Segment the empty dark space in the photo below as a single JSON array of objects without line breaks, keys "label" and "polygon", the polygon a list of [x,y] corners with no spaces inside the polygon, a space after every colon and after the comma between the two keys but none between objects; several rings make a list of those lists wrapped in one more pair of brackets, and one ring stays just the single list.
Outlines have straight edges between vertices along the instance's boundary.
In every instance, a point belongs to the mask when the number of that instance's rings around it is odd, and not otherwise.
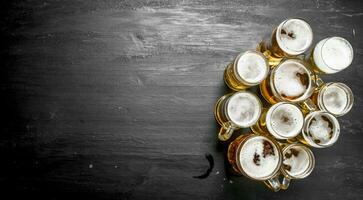
[{"label": "empty dark space", "polygon": [[[191,0],[180,1],[174,0],[80,0],[76,1],[54,0],[17,0],[0,2],[0,39],[1,43],[0,54],[1,68],[0,79],[1,115],[0,138],[0,189],[3,199],[21,199],[25,198],[54,199],[86,198],[97,199],[363,199],[363,136],[362,132],[363,104],[363,2],[339,0],[330,1],[314,0],[303,1],[295,0],[254,1],[220,0],[209,1]],[[314,44],[325,37],[338,35],[346,38],[352,43],[355,52],[353,64],[345,70],[333,75],[323,76],[323,80],[342,82],[350,86],[355,96],[355,103],[351,112],[340,118],[341,134],[338,142],[328,149],[313,149],[317,159],[316,168],[308,178],[293,182],[287,191],[272,193],[263,184],[232,174],[225,159],[226,144],[217,143],[217,127],[213,114],[214,103],[222,95],[229,92],[223,81],[223,72],[226,65],[240,52],[254,48],[262,38],[268,36],[277,24],[289,17],[301,17],[310,22],[314,32]],[[214,167],[210,168],[209,159],[214,160]]]}]

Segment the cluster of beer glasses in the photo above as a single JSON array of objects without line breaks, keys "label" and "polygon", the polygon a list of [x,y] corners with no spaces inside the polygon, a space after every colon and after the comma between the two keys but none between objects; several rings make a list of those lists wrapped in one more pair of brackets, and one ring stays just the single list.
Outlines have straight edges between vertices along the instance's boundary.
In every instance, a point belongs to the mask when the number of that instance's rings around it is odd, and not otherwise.
[{"label": "cluster of beer glasses", "polygon": [[[314,153],[309,148],[325,148],[334,144],[338,139],[340,132],[340,126],[337,117],[344,116],[353,106],[353,94],[350,88],[343,83],[333,82],[325,83],[318,75],[336,73],[348,67],[353,61],[353,48],[347,40],[341,37],[329,37],[318,42],[313,49],[310,54],[304,54],[311,46],[313,39],[313,33],[309,24],[303,19],[293,18],[282,21],[272,33],[272,38],[261,42],[256,49],[241,53],[225,68],[224,79],[227,86],[234,91],[221,97],[215,105],[215,118],[221,127],[217,137],[222,141],[228,141],[235,131],[242,128],[250,128],[250,133],[242,134],[229,144],[227,156],[234,171],[251,179],[264,182],[273,192],[288,188],[292,179],[299,179],[307,177],[313,170],[315,163]],[[257,95],[247,89],[259,85],[260,93],[265,101],[266,107]]]}]

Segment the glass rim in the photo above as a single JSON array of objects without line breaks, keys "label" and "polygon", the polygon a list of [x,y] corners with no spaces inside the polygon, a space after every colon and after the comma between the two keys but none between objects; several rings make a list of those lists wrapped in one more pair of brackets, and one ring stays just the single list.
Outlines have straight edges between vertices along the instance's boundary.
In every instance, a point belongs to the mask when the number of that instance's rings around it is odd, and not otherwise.
[{"label": "glass rim", "polygon": [[[287,102],[280,102],[271,106],[268,110],[266,114],[266,125],[269,132],[274,136],[275,133],[279,138],[276,139],[289,139],[295,137],[300,133],[303,128],[304,124],[304,117],[302,112],[295,104]],[[282,106],[284,105],[288,105],[293,107],[296,108],[296,111],[299,111],[302,123],[300,128],[294,134],[294,135],[287,137],[280,134],[272,127],[270,123],[267,123],[268,119],[270,119],[278,107]]]},{"label": "glass rim", "polygon": [[284,162],[284,156],[286,151],[294,147],[298,146],[298,147],[303,149],[308,154],[309,158],[309,164],[308,168],[304,170],[304,172],[298,175],[293,175],[287,171],[286,172],[285,168],[281,167],[281,170],[285,176],[288,176],[289,178],[296,179],[301,179],[306,177],[310,175],[313,170],[315,166],[315,158],[314,154],[311,150],[311,149],[302,144],[298,143],[293,143],[286,146],[282,149],[282,158]]},{"label": "glass rim", "polygon": [[[247,128],[251,126],[256,123],[259,119],[261,115],[262,111],[262,103],[261,101],[256,94],[252,93],[253,92],[242,90],[244,91],[239,91],[231,94],[228,99],[226,103],[225,110],[226,116],[229,122],[230,122],[236,127],[243,128]],[[258,104],[258,118],[257,116],[256,120],[251,120],[248,124],[244,125],[239,124],[232,120],[229,115],[228,110],[230,100],[239,94],[241,94],[244,93],[250,95],[255,99]]]},{"label": "glass rim", "polygon": [[[262,53],[258,51],[254,50],[248,50],[246,51],[241,53],[237,55],[233,62],[233,69],[237,79],[241,82],[249,86],[253,86],[258,84],[261,82],[268,76],[269,72],[269,66],[268,61],[265,55]],[[238,73],[237,66],[238,63],[241,58],[242,57],[247,54],[255,54],[261,57],[265,62],[266,69],[265,73],[263,77],[260,81],[254,82],[249,82],[242,78],[240,74]]]},{"label": "glass rim", "polygon": [[[282,50],[286,53],[292,55],[297,55],[301,54],[307,50],[311,45],[313,41],[313,33],[312,29],[310,25],[307,21],[302,18],[288,18],[279,24],[276,30],[276,39],[277,43],[281,49]],[[296,54],[291,54],[287,52],[282,48],[280,47],[282,46],[279,41],[280,39],[281,41],[281,34],[278,34],[282,31],[280,31],[281,27],[283,27],[289,20],[299,20],[305,23],[306,24],[308,28],[311,33],[311,40],[308,42],[310,43],[303,48],[305,49],[297,50],[286,47],[286,45],[284,45],[284,48],[290,51],[296,52]]]},{"label": "glass rim", "polygon": [[[318,104],[319,108],[321,106],[323,110],[325,110],[335,116],[338,117],[342,116],[349,112],[353,106],[354,102],[354,96],[352,91],[350,88],[350,87],[343,83],[339,82],[328,82],[330,83],[326,83],[319,92],[318,95]],[[348,101],[346,105],[341,113],[333,113],[328,110],[325,105],[323,99],[325,93],[328,88],[329,87],[334,85],[339,88],[343,90],[346,94]]]},{"label": "glass rim", "polygon": [[[283,159],[282,151],[279,144],[278,144],[276,140],[275,140],[271,137],[263,135],[258,135],[251,133],[238,145],[237,149],[237,153],[235,155],[236,164],[240,172],[247,177],[254,180],[263,181],[270,179],[276,176],[280,170],[282,165]],[[240,157],[241,151],[244,144],[249,140],[256,137],[261,137],[267,140],[273,144],[277,150],[279,158],[278,157],[279,160],[277,165],[273,172],[269,175],[264,177],[258,177],[260,178],[253,177],[247,174],[243,168],[241,164]]]},{"label": "glass rim", "polygon": [[[273,95],[275,96],[280,100],[292,103],[295,103],[303,101],[309,98],[311,95],[306,96],[308,97],[304,97],[308,94],[312,92],[313,84],[312,78],[313,72],[306,66],[305,62],[297,58],[289,58],[282,60],[277,66],[272,69],[270,77],[270,86],[272,90]],[[275,83],[275,74],[278,69],[285,64],[287,63],[285,62],[295,62],[299,64],[307,73],[309,78],[309,82],[308,87],[304,93],[302,95],[297,98],[292,100],[290,99],[284,98],[277,90]]]},{"label": "glass rim", "polygon": [[[310,137],[306,136],[307,132],[306,134],[304,130],[303,133],[303,137],[306,141],[310,141],[314,144],[315,144],[317,148],[323,148],[331,146],[338,140],[340,133],[340,125],[338,120],[335,116],[328,112],[327,111],[319,110],[320,111],[315,111],[310,113],[305,117],[304,126],[305,126],[303,130],[308,128],[310,124],[312,119],[317,115],[328,115],[333,121],[334,126],[332,139],[327,142],[329,143],[323,144],[318,144],[310,139]],[[310,131],[307,130],[308,134],[310,134]],[[306,120],[307,119],[309,120]]]},{"label": "glass rim", "polygon": [[[336,36],[332,36],[334,37],[329,37],[322,40],[326,40],[323,43],[321,49],[320,47],[320,52],[321,58],[324,64],[330,69],[336,72],[338,72],[350,66],[353,61],[354,57],[354,51],[352,46],[349,41],[342,37]],[[326,59],[324,59],[323,52],[324,47],[327,42],[332,39],[337,39],[342,40],[348,44],[350,50],[351,56],[352,56],[350,61],[348,65],[341,69],[336,69],[326,63]]]}]

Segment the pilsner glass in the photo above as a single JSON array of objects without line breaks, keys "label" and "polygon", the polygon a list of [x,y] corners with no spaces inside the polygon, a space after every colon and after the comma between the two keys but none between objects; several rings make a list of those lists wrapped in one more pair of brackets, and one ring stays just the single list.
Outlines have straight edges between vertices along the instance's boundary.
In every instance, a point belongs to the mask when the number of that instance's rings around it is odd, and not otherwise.
[{"label": "pilsner glass", "polygon": [[283,162],[281,170],[283,176],[283,180],[281,186],[281,188],[286,190],[290,184],[292,179],[301,179],[306,177],[311,174],[314,168],[315,164],[315,158],[313,153],[310,149],[303,145],[298,143],[295,143],[284,146],[282,150],[283,158]]},{"label": "pilsner glass", "polygon": [[227,154],[228,160],[235,172],[253,180],[262,181],[271,189],[274,191],[279,191],[281,187],[278,177],[282,162],[282,155],[280,147],[276,141],[272,138],[265,136],[248,133],[240,136],[230,143]]},{"label": "pilsner glass", "polygon": [[233,62],[228,65],[224,73],[224,80],[227,86],[233,90],[237,91],[245,89],[255,85],[258,85],[261,81],[265,79],[268,74],[269,70],[268,63],[266,57],[262,53],[255,51],[247,51],[240,54],[235,58]]},{"label": "pilsner glass", "polygon": [[331,74],[339,72],[348,67],[352,63],[353,57],[353,49],[350,43],[345,39],[341,37],[330,37],[322,40],[318,43],[316,45],[308,60],[314,72],[319,73],[327,74]]},{"label": "pilsner glass", "polygon": [[219,140],[224,141],[228,140],[231,136],[234,130],[241,128],[246,128],[251,126],[256,123],[259,118],[261,114],[262,106],[261,102],[258,97],[254,94],[250,92],[244,91],[239,91],[241,92],[232,93],[222,96],[216,103],[214,112],[216,120],[221,126],[218,136]]},{"label": "pilsner glass", "polygon": [[270,66],[276,66],[285,57],[294,57],[305,52],[311,46],[313,39],[313,33],[311,28],[309,24],[305,20],[296,18],[292,18],[284,21],[273,31],[271,41],[263,41],[258,45],[257,50],[261,52],[267,56]]}]

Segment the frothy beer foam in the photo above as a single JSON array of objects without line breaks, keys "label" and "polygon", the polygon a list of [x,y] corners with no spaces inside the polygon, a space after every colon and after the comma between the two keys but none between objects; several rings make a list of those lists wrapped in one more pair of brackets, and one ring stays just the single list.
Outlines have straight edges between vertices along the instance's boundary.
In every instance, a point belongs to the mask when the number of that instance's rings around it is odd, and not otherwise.
[{"label": "frothy beer foam", "polygon": [[313,117],[311,120],[308,128],[310,137],[316,144],[320,145],[324,145],[328,144],[331,140],[333,136],[334,130],[334,125],[332,121],[328,116],[321,114]]},{"label": "frothy beer foam", "polygon": [[264,79],[266,78],[268,69],[268,64],[266,60],[262,55],[252,52],[246,52],[238,59],[237,64],[237,72],[242,79],[249,83],[259,83]]},{"label": "frothy beer foam", "polygon": [[292,176],[300,176],[304,174],[307,170],[309,168],[310,160],[308,152],[306,150],[299,146],[294,146],[284,151],[284,155],[283,166],[286,172]]},{"label": "frothy beer foam", "polygon": [[252,94],[248,92],[238,92],[240,93],[236,93],[229,99],[228,103],[227,108],[228,115],[231,121],[238,125],[242,127],[247,127],[251,126],[256,123],[261,113],[261,103],[259,99],[255,96]]},{"label": "frothy beer foam", "polygon": [[303,126],[304,122],[304,118],[302,113],[299,108],[292,104],[286,103],[278,103],[271,107],[268,112],[266,117],[267,127],[270,133],[278,139],[286,139],[294,137],[299,134]]},{"label": "frothy beer foam", "polygon": [[348,102],[348,98],[347,94],[344,89],[336,85],[332,84],[333,85],[328,86],[324,92],[323,95],[323,102],[325,107],[328,112],[335,114],[339,114],[343,112],[347,106]]},{"label": "frothy beer foam", "polygon": [[300,19],[290,19],[286,20],[280,24],[277,30],[276,38],[279,46],[282,50],[291,55],[297,55],[302,53],[307,50],[310,46],[312,42],[313,36],[312,30],[309,24],[304,21]]},{"label": "frothy beer foam", "polygon": [[293,60],[287,60],[280,65],[276,71],[274,77],[274,83],[277,91],[282,97],[293,100],[303,96],[308,89],[310,84],[309,76],[308,73],[303,65]]},{"label": "frothy beer foam", "polygon": [[256,136],[248,140],[242,147],[240,151],[239,158],[240,164],[244,172],[249,176],[253,178],[259,179],[263,179],[263,178],[271,175],[275,171],[279,164],[279,154],[275,145],[270,141],[264,137],[260,136]]},{"label": "frothy beer foam", "polygon": [[319,42],[315,47],[313,55],[314,61],[317,66],[321,70],[326,73],[335,73],[340,71],[344,69],[350,65],[353,59],[353,49],[351,45],[348,41],[343,38],[339,37],[330,37],[332,38],[327,38]]}]

